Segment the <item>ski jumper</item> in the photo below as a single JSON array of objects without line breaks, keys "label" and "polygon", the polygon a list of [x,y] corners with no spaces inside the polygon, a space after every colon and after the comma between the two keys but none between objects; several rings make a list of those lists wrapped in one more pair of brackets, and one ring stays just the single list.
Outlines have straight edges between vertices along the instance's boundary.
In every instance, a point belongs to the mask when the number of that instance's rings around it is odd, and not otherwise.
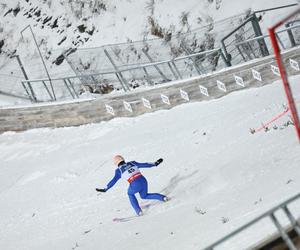
[{"label": "ski jumper", "polygon": [[136,193],[139,193],[142,199],[153,199],[163,201],[165,196],[161,194],[157,193],[148,193],[148,184],[146,179],[141,173],[139,169],[142,168],[147,168],[156,167],[155,163],[139,163],[135,161],[125,162],[123,161],[119,163],[118,167],[115,171],[115,175],[111,181],[107,185],[106,191],[113,187],[118,180],[123,177],[129,182],[129,186],[127,194],[128,194],[130,202],[135,211],[138,215],[142,211],[135,196]]}]

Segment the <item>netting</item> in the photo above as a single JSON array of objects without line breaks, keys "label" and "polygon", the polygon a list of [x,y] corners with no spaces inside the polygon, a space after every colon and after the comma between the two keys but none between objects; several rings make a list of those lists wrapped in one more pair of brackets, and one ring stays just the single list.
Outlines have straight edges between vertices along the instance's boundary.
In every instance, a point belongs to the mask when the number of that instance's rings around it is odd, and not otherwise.
[{"label": "netting", "polygon": [[[245,15],[241,15],[233,18],[218,22],[184,34],[179,33],[175,35],[169,34],[162,39],[153,39],[151,40],[109,45],[96,48],[83,49],[79,49],[74,53],[67,56],[67,60],[70,64],[77,74],[91,74],[100,73],[100,75],[94,77],[96,81],[86,78],[86,82],[90,84],[102,84],[103,80],[107,81],[114,85],[118,85],[116,77],[113,74],[102,76],[101,73],[110,72],[120,70],[127,82],[133,86],[141,84],[145,85],[152,84],[157,84],[180,78],[190,77],[211,72],[225,67],[225,63],[217,52],[211,53],[205,53],[192,58],[185,58],[180,60],[176,60],[171,64],[170,60],[188,55],[211,50],[217,48],[221,39],[232,25],[237,25],[244,19]],[[155,66],[146,66],[150,63],[163,61],[169,61]]]},{"label": "netting", "polygon": [[[20,44],[20,51],[25,51],[20,56],[29,79],[42,79],[38,81],[32,81],[31,87],[26,83],[25,87],[33,88],[31,92],[37,93],[42,100],[49,98],[54,99],[58,97],[63,98],[72,96],[72,91],[70,91],[64,79],[56,80],[48,80],[54,78],[76,75],[77,79],[71,77],[65,78],[72,81],[73,88],[81,92],[86,88],[90,92],[105,94],[115,90],[128,90],[144,85],[155,85],[174,80],[187,78],[209,73],[224,68],[230,64],[236,65],[242,62],[269,55],[272,50],[271,41],[267,35],[262,36],[257,40],[257,36],[262,35],[259,22],[264,23],[267,18],[265,13],[256,16],[250,13],[239,15],[200,28],[187,33],[164,33],[162,39],[156,39],[103,46],[97,48],[77,49],[63,55],[63,51],[39,51],[38,48],[43,48],[42,43],[45,38],[39,37],[36,45],[34,35],[28,27],[22,32],[23,38]],[[297,14],[285,24],[277,34],[278,41],[282,49],[287,49],[297,46],[300,42],[300,19]],[[5,76],[11,84],[1,84],[3,88],[10,92],[16,92],[26,96],[26,91],[18,81],[19,74],[4,72]],[[53,60],[59,58],[64,63],[57,67],[53,64]],[[16,91],[13,86],[18,86]],[[67,70],[65,65],[69,65]]]}]

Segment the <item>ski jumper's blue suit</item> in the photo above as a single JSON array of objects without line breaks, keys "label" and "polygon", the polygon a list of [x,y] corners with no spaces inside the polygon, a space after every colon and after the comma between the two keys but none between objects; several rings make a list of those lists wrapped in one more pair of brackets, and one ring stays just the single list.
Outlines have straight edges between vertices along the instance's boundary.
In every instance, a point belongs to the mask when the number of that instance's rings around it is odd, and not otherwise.
[{"label": "ski jumper's blue suit", "polygon": [[135,161],[125,162],[123,161],[118,164],[118,168],[115,171],[115,175],[111,181],[107,184],[106,191],[113,187],[118,180],[122,177],[126,178],[129,183],[128,194],[130,202],[135,211],[138,215],[142,211],[135,196],[136,193],[139,193],[142,199],[153,199],[163,201],[165,196],[161,194],[157,193],[148,193],[148,184],[146,179],[141,173],[139,169],[142,168],[147,168],[156,167],[155,163],[139,163]]}]

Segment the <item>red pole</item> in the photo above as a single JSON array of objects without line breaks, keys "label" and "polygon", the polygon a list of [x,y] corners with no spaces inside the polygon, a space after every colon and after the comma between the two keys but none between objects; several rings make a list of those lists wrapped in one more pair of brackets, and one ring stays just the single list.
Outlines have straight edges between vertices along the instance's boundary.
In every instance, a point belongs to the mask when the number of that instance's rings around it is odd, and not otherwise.
[{"label": "red pole", "polygon": [[[275,34],[275,29],[279,26],[278,24],[273,27],[268,29],[270,37],[274,50],[275,58],[280,71],[285,91],[288,101],[288,105],[292,115],[292,119],[295,127],[299,142],[300,142],[300,128],[299,119],[297,111],[294,100],[292,96],[292,95],[285,68],[284,67],[281,59],[280,50]],[[281,21],[279,24],[282,23]]]}]

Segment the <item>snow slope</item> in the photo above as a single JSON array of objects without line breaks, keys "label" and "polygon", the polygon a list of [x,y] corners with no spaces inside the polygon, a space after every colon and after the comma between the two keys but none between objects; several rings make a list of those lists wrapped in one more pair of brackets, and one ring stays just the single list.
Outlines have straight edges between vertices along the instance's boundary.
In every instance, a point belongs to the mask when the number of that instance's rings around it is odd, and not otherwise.
[{"label": "snow slope", "polygon": [[[50,0],[41,1],[37,0],[28,0],[24,1],[17,0],[3,1],[0,2],[0,16],[2,17],[0,25],[0,55],[11,55],[16,51],[24,62],[39,56],[29,29],[23,30],[30,24],[36,36],[37,42],[52,74],[59,75],[58,69],[51,63],[65,50],[70,48],[97,47],[101,45],[155,38],[159,37],[151,31],[153,27],[150,20],[163,30],[170,31],[174,36],[180,32],[185,32],[246,12],[295,3],[297,2],[293,0],[287,2],[282,0],[265,1],[255,0],[238,1],[218,0],[198,0],[176,1],[176,5],[173,0],[112,0],[74,1]],[[30,78],[40,78],[42,73],[46,77],[40,61],[36,59],[26,65]],[[263,14],[262,20],[266,27],[291,10],[287,9]],[[66,64],[62,70],[66,73]]]},{"label": "snow slope", "polygon": [[[173,29],[174,32],[191,30],[207,24],[251,10],[257,10],[289,4],[298,2],[292,0],[287,2],[282,0],[265,1],[253,0],[242,1],[214,0],[198,0],[176,1],[176,5],[172,0],[113,0],[76,1],[46,0],[42,2],[35,0],[27,0],[25,1],[15,0],[0,2],[0,12],[2,16],[1,31],[1,37],[5,42],[2,48],[5,51],[12,51],[22,42],[19,32],[28,25],[32,25],[34,31],[38,33],[40,45],[46,50],[51,50],[61,47],[68,47],[72,45],[79,47],[83,45],[90,47],[107,44],[125,42],[129,40],[133,41],[157,37],[150,32],[149,16],[156,21],[158,25],[164,29]],[[280,17],[275,14],[268,18],[268,21],[274,23]],[[281,16],[290,10],[281,11]],[[181,20],[185,15],[186,21]],[[81,24],[86,28],[80,29]],[[60,43],[65,36],[65,41]]]},{"label": "snow slope", "polygon": [[[280,81],[264,87],[236,92],[218,100],[180,105],[168,111],[161,111],[132,118],[119,118],[106,122],[78,127],[55,129],[38,129],[20,133],[10,132],[0,135],[0,249],[10,250],[85,249],[135,250],[142,249],[201,249],[209,244],[262,213],[273,206],[299,192],[300,184],[299,164],[300,160],[299,146],[293,126],[284,125],[290,118],[286,116],[275,122],[277,129],[270,127],[270,131],[251,134],[249,129],[257,127],[282,111],[285,99]],[[134,215],[126,194],[127,182],[121,179],[109,192],[100,195],[95,192],[95,187],[104,187],[113,175],[114,169],[111,159],[117,152],[129,160],[146,161],[154,161],[160,157],[164,157],[164,162],[157,168],[147,169],[143,171],[149,182],[150,191],[164,193],[173,198],[167,203],[155,204],[145,211],[146,215],[124,223],[118,223],[111,221],[116,217],[125,217]],[[275,229],[269,221],[265,221],[245,236],[236,238],[221,249],[244,249],[252,239],[260,239]],[[290,208],[299,217],[300,201]],[[299,76],[294,81],[294,89],[300,93]],[[150,204],[143,200],[141,204]]]},{"label": "snow slope", "polygon": [[[27,96],[20,82],[24,77],[16,60],[8,57],[15,54],[19,55],[29,78],[33,79],[48,78],[28,25],[30,25],[35,36],[51,78],[74,75],[74,72],[65,60],[60,61],[63,52],[83,48],[97,47],[108,44],[113,44],[162,37],[154,31],[160,30],[165,36],[171,34],[175,37],[186,32],[197,30],[197,34],[192,33],[186,36],[195,41],[199,48],[203,45],[205,50],[219,47],[219,40],[235,26],[239,24],[246,15],[252,11],[294,3],[295,0],[286,1],[280,0],[267,1],[253,0],[236,1],[222,0],[192,0],[182,1],[160,0],[93,0],[89,1],[35,0],[14,0],[6,1],[0,0],[0,91],[17,95]],[[104,55],[101,49],[92,51],[92,55],[85,51],[78,52],[73,63],[73,68],[84,67],[86,73],[94,71],[98,72],[111,65]],[[260,13],[262,30],[265,34],[268,26],[291,11],[290,8],[275,11]],[[161,46],[161,40],[156,40],[153,46],[154,60],[164,60],[170,58],[169,49]],[[142,55],[124,50],[124,58],[130,59],[130,63],[140,63],[144,61],[135,59]],[[175,50],[179,51],[177,42],[175,38],[169,45]],[[204,35],[209,24],[212,29],[209,36]],[[37,82],[34,87],[40,91],[43,87]],[[120,45],[123,51],[126,47],[132,50],[131,46]],[[61,83],[54,82],[58,89]],[[57,66],[54,62],[62,64]]]}]

